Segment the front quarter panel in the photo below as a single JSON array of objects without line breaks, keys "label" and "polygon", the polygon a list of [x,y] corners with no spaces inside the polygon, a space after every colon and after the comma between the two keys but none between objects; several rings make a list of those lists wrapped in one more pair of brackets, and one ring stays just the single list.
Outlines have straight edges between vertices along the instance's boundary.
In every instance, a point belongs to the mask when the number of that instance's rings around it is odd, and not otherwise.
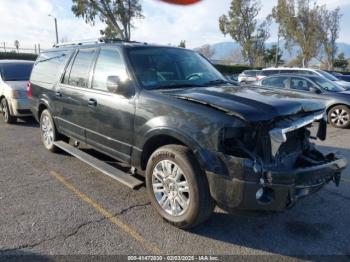
[{"label": "front quarter panel", "polygon": [[242,126],[243,122],[240,120],[211,107],[175,98],[157,91],[151,91],[143,90],[140,94],[137,100],[135,123],[135,131],[134,144],[137,150],[142,151],[149,138],[160,135],[166,135],[174,138],[180,141],[191,149],[195,154],[203,169],[208,170],[217,169],[220,165],[217,155],[219,141],[218,140],[221,129],[228,126]]}]

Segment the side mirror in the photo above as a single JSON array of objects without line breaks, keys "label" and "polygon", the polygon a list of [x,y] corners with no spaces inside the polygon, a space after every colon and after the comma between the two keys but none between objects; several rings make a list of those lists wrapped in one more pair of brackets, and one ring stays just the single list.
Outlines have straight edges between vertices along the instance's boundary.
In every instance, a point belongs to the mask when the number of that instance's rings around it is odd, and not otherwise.
[{"label": "side mirror", "polygon": [[121,80],[119,76],[108,76],[107,78],[107,82],[106,86],[108,91],[112,93],[119,94],[127,97],[132,95],[132,87],[130,83],[130,80],[122,81]]},{"label": "side mirror", "polygon": [[323,92],[318,88],[314,87],[310,87],[309,91],[316,94],[320,94]]}]

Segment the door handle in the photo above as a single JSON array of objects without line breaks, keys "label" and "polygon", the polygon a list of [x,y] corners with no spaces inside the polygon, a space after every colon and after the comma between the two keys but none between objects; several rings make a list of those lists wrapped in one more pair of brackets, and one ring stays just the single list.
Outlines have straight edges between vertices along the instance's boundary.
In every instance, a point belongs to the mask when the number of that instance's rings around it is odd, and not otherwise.
[{"label": "door handle", "polygon": [[97,105],[97,100],[96,99],[92,99],[92,98],[88,100],[88,106],[92,107],[96,107]]},{"label": "door handle", "polygon": [[56,97],[60,97],[58,98],[62,97],[62,93],[60,92],[56,92],[55,95],[56,93]]}]

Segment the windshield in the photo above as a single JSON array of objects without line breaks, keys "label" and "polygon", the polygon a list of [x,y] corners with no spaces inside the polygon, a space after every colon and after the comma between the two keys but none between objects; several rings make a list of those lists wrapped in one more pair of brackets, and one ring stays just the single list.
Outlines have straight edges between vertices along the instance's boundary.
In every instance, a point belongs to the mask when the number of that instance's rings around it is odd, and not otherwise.
[{"label": "windshield", "polygon": [[328,91],[334,92],[338,92],[345,91],[345,89],[331,81],[328,80],[320,77],[311,77],[311,80],[318,84],[320,87]]},{"label": "windshield", "polygon": [[28,63],[22,63],[24,64],[16,63],[7,63],[9,64],[4,64],[0,65],[1,75],[3,80],[6,81],[25,81],[29,80],[33,65],[34,64]]},{"label": "windshield", "polygon": [[340,79],[338,79],[334,76],[327,72],[320,70],[316,70],[317,72],[327,79],[331,81],[337,81]]},{"label": "windshield", "polygon": [[184,49],[163,47],[142,47],[140,48],[133,48],[128,50],[128,55],[136,75],[138,79],[146,89],[181,87],[204,86],[214,84],[227,83],[228,81],[204,58],[198,54],[192,51]]}]

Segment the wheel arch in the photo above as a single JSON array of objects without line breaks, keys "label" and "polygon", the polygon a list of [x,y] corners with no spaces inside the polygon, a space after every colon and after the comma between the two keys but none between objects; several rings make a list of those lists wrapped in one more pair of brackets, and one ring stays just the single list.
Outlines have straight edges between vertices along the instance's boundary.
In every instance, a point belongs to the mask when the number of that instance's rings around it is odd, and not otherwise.
[{"label": "wheel arch", "polygon": [[156,129],[158,130],[153,130],[147,134],[141,147],[140,166],[142,170],[146,170],[147,163],[151,155],[159,148],[166,145],[174,144],[183,145],[189,148],[193,152],[197,160],[201,165],[201,161],[196,154],[199,150],[199,145],[194,139],[187,136],[178,131],[171,130],[165,129]]},{"label": "wheel arch", "polygon": [[333,104],[328,107],[326,111],[327,115],[328,115],[331,109],[337,106],[344,106],[348,108],[349,109],[350,109],[350,105],[348,105],[344,103],[335,103],[337,104]]}]

